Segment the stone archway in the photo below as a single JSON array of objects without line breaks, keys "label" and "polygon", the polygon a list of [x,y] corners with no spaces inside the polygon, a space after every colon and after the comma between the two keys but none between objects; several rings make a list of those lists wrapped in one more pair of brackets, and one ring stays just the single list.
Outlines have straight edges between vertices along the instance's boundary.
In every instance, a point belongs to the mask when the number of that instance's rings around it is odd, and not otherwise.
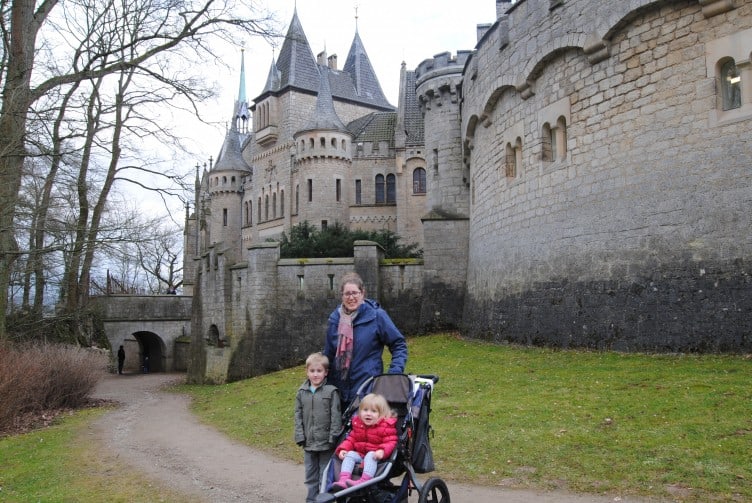
[{"label": "stone archway", "polygon": [[142,372],[162,372],[166,371],[166,353],[163,340],[156,333],[145,331],[133,332],[133,336],[139,344],[139,360]]}]

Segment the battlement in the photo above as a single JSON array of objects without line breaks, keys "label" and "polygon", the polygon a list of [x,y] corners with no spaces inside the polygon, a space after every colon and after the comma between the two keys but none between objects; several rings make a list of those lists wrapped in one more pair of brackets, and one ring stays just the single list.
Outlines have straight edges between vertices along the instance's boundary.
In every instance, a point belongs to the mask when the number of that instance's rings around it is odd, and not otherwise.
[{"label": "battlement", "polygon": [[419,84],[429,78],[448,73],[457,73],[461,72],[472,51],[468,50],[458,50],[456,55],[454,56],[449,52],[440,53],[431,58],[426,59],[418,65],[415,71],[416,79]]}]

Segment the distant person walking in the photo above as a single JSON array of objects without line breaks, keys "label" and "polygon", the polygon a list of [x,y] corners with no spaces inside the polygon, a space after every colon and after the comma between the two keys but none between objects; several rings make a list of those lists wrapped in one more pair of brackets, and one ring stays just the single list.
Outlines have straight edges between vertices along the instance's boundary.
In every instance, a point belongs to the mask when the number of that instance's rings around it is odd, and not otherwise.
[{"label": "distant person walking", "polygon": [[125,361],[126,356],[124,348],[123,344],[122,346],[121,344],[117,353],[118,365],[118,374],[123,374],[124,361]]}]

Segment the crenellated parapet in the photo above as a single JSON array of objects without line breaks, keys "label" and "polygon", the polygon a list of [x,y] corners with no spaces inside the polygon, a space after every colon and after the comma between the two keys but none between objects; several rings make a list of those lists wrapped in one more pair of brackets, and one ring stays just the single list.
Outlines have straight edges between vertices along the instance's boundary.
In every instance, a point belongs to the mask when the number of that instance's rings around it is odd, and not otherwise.
[{"label": "crenellated parapet", "polygon": [[423,61],[415,71],[416,79],[416,91],[422,112],[434,106],[441,106],[445,104],[457,105],[458,101],[463,68],[472,51],[458,51],[454,57],[448,52],[441,53]]}]

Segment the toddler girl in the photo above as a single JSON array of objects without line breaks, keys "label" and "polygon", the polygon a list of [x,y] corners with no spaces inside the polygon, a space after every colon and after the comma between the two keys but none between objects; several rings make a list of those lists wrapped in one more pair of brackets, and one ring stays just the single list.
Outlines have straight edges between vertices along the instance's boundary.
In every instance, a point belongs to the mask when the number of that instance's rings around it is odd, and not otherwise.
[{"label": "toddler girl", "polygon": [[[342,461],[339,479],[332,485],[332,489],[337,491],[363,483],[373,478],[377,469],[377,462],[388,458],[396,446],[398,440],[396,426],[397,418],[393,416],[392,412],[384,396],[372,393],[365,396],[360,403],[358,413],[352,422],[352,428],[345,440],[336,448],[335,453]],[[363,461],[362,476],[357,480],[352,480],[351,475],[356,463]]]}]

